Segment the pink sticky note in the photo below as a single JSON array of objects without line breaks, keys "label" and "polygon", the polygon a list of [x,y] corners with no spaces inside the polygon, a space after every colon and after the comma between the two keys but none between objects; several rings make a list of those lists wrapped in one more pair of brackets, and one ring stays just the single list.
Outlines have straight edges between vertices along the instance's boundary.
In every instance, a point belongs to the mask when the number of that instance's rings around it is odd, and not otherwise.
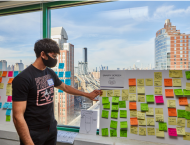
[{"label": "pink sticky note", "polygon": [[8,96],[7,101],[8,102],[12,102],[12,96]]},{"label": "pink sticky note", "polygon": [[155,96],[156,103],[164,103],[163,96]]},{"label": "pink sticky note", "polygon": [[0,102],[1,100],[1,95],[0,97]]},{"label": "pink sticky note", "polygon": [[169,137],[170,136],[177,136],[177,133],[176,128],[168,128]]},{"label": "pink sticky note", "polygon": [[9,71],[8,73],[8,77],[13,77],[13,71]]}]

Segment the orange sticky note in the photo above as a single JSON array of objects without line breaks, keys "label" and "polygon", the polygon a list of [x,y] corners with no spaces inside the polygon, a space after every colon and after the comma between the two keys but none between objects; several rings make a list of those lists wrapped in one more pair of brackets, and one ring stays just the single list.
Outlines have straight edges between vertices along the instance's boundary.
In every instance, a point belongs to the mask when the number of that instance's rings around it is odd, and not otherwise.
[{"label": "orange sticky note", "polygon": [[165,89],[165,96],[168,97],[172,97],[173,99],[174,95],[173,89]]},{"label": "orange sticky note", "polygon": [[129,78],[129,86],[136,86],[136,79],[135,78],[131,78],[130,80]]},{"label": "orange sticky note", "polygon": [[11,84],[14,78],[9,78],[9,79],[8,83]]},{"label": "orange sticky note", "polygon": [[172,87],[172,79],[164,79],[164,86],[168,87]]},{"label": "orange sticky note", "polygon": [[176,108],[168,108],[168,115],[171,116],[177,116]]},{"label": "orange sticky note", "polygon": [[188,102],[187,97],[179,97],[179,105],[188,105]]},{"label": "orange sticky note", "polygon": [[7,75],[7,71],[3,71],[2,77],[6,77]]},{"label": "orange sticky note", "polygon": [[0,77],[0,84],[2,81],[2,77]]},{"label": "orange sticky note", "polygon": [[136,102],[129,102],[129,109],[136,109]]},{"label": "orange sticky note", "polygon": [[133,125],[138,125],[138,121],[137,118],[130,118],[130,124]]}]

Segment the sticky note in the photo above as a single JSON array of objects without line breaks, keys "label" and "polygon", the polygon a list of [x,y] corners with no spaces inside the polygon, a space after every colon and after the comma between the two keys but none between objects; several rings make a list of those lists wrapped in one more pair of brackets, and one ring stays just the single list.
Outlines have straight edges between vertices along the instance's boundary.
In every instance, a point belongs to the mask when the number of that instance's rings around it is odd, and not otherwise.
[{"label": "sticky note", "polygon": [[164,86],[167,87],[172,87],[172,79],[164,79]]},{"label": "sticky note", "polygon": [[136,79],[135,78],[131,78],[130,80],[129,78],[129,86],[136,86]]},{"label": "sticky note", "polygon": [[59,88],[58,93],[63,93],[63,90],[60,90]]},{"label": "sticky note", "polygon": [[110,130],[110,137],[117,137],[117,130],[111,129]]},{"label": "sticky note", "polygon": [[183,93],[182,89],[174,89],[175,96],[176,95],[183,95]]},{"label": "sticky note", "polygon": [[138,127],[136,126],[131,126],[130,129],[130,133],[133,134],[137,134],[138,132]]},{"label": "sticky note", "polygon": [[152,78],[149,78],[145,79],[146,86],[153,86],[153,79]]},{"label": "sticky note", "polygon": [[111,120],[110,127],[111,128],[115,128],[116,130],[117,126],[117,121],[115,121]]},{"label": "sticky note", "polygon": [[154,102],[154,95],[146,95],[146,98],[147,102]]},{"label": "sticky note", "polygon": [[185,106],[185,109],[186,111],[190,111],[190,107],[189,106]]},{"label": "sticky note", "polygon": [[183,136],[183,140],[187,140],[190,141],[190,132],[185,132],[185,135]]},{"label": "sticky note", "polygon": [[130,124],[133,125],[138,125],[138,121],[137,118],[130,118]]},{"label": "sticky note", "polygon": [[136,102],[129,102],[129,109],[136,109],[137,107],[136,106]]},{"label": "sticky note", "polygon": [[177,132],[176,128],[168,128],[168,132],[169,136],[177,136]]},{"label": "sticky note", "polygon": [[113,90],[107,90],[107,97],[112,97],[113,95]]},{"label": "sticky note", "polygon": [[163,114],[155,114],[156,122],[164,122],[164,118]]},{"label": "sticky note", "polygon": [[190,120],[190,111],[186,111],[185,116],[186,119]]},{"label": "sticky note", "polygon": [[124,130],[120,129],[120,137],[127,137],[127,130]]},{"label": "sticky note", "polygon": [[155,125],[155,121],[154,118],[147,118],[147,126],[154,126]]},{"label": "sticky note", "polygon": [[136,93],[136,86],[129,86],[129,93]]},{"label": "sticky note", "polygon": [[6,111],[6,115],[11,115],[11,109],[7,109]]},{"label": "sticky note", "polygon": [[155,96],[155,99],[157,104],[164,103],[163,96]]},{"label": "sticky note", "polygon": [[185,135],[185,128],[183,127],[176,127],[177,133],[179,135]]},{"label": "sticky note", "polygon": [[176,117],[177,115],[176,108],[168,108],[168,116],[172,117]]},{"label": "sticky note", "polygon": [[169,70],[169,77],[180,78],[178,77],[183,77],[182,70]]},{"label": "sticky note", "polygon": [[63,77],[64,73],[65,72],[59,72],[58,76],[61,77]]},{"label": "sticky note", "polygon": [[14,78],[9,78],[9,79],[8,83],[11,84]]},{"label": "sticky note", "polygon": [[120,128],[128,128],[127,121],[121,121],[120,124]]},{"label": "sticky note", "polygon": [[8,108],[8,109],[12,109],[12,103],[9,103]]},{"label": "sticky note", "polygon": [[119,101],[119,108],[126,108],[126,101]]},{"label": "sticky note", "polygon": [[155,108],[155,114],[163,114],[163,108]]},{"label": "sticky note", "polygon": [[12,96],[12,89],[6,89],[6,96]]},{"label": "sticky note", "polygon": [[180,126],[184,126],[185,128],[185,119],[183,118],[177,118],[177,125]]},{"label": "sticky note", "polygon": [[118,111],[113,111],[112,109],[111,114],[111,118],[113,118],[117,119],[118,117]]},{"label": "sticky note", "polygon": [[64,69],[64,63],[59,63],[58,69]]},{"label": "sticky note", "polygon": [[127,110],[120,110],[120,118],[127,118]]},{"label": "sticky note", "polygon": [[162,86],[162,80],[154,80],[154,86]]},{"label": "sticky note", "polygon": [[150,107],[149,108],[149,109],[146,113],[146,115],[150,115],[148,116],[154,115],[154,108]]},{"label": "sticky note", "polygon": [[146,119],[142,120],[138,120],[138,125],[141,126],[146,126]]},{"label": "sticky note", "polygon": [[137,86],[144,86],[144,79],[137,79]]},{"label": "sticky note", "polygon": [[128,97],[129,91],[128,89],[123,89],[122,92],[122,101],[128,101]]},{"label": "sticky note", "polygon": [[138,95],[138,102],[145,102],[145,95]]},{"label": "sticky note", "polygon": [[168,124],[171,125],[177,125],[176,118],[177,117],[168,117]]},{"label": "sticky note", "polygon": [[162,95],[162,87],[154,87],[154,94],[158,95]]},{"label": "sticky note", "polygon": [[0,77],[0,84],[2,81],[2,77]]},{"label": "sticky note", "polygon": [[7,89],[12,89],[12,84],[7,84],[6,90]]},{"label": "sticky note", "polygon": [[173,86],[177,87],[181,87],[181,79],[173,79]]},{"label": "sticky note", "polygon": [[0,71],[0,77],[2,77],[2,73],[4,72]]},{"label": "sticky note", "polygon": [[140,94],[145,94],[145,88],[141,86],[138,86],[137,89],[137,93]]},{"label": "sticky note", "polygon": [[137,114],[137,118],[140,119],[145,119],[145,112],[138,111]]},{"label": "sticky note", "polygon": [[185,73],[186,75],[186,79],[190,79],[190,71],[186,71]]},{"label": "sticky note", "polygon": [[113,105],[112,103],[112,110],[118,110],[118,103],[117,105]]},{"label": "sticky note", "polygon": [[108,128],[104,128],[100,129],[102,130],[102,136],[109,136],[108,132]]},{"label": "sticky note", "polygon": [[12,102],[12,96],[8,96],[7,98],[7,102]]},{"label": "sticky note", "polygon": [[156,129],[156,136],[159,137],[165,137],[164,132],[165,131],[159,131],[159,129]]},{"label": "sticky note", "polygon": [[188,105],[188,102],[187,97],[179,97],[179,105]]},{"label": "sticky note", "polygon": [[179,118],[185,118],[185,114],[186,112],[187,111],[183,110],[178,109],[177,112],[178,119]]},{"label": "sticky note", "polygon": [[5,102],[3,106],[4,109],[8,109],[7,108],[9,104],[8,102]]},{"label": "sticky note", "polygon": [[9,71],[8,73],[8,77],[13,77],[13,71]]},{"label": "sticky note", "polygon": [[167,131],[167,123],[163,122],[159,122],[159,130],[162,131]]},{"label": "sticky note", "polygon": [[148,104],[144,103],[141,103],[141,111],[148,111],[149,107],[148,109]]},{"label": "sticky note", "polygon": [[0,110],[2,107],[2,102],[0,102]]},{"label": "sticky note", "polygon": [[187,120],[187,127],[190,128],[190,120]]},{"label": "sticky note", "polygon": [[103,110],[102,111],[102,118],[108,118],[109,116],[109,111]]},{"label": "sticky note", "polygon": [[173,89],[165,89],[165,96],[168,97],[174,97],[174,94]]},{"label": "sticky note", "polygon": [[148,135],[153,136],[155,135],[155,128],[147,128]]},{"label": "sticky note", "polygon": [[176,104],[175,100],[167,100],[167,107],[174,108],[176,108]]},{"label": "sticky note", "polygon": [[10,122],[11,118],[11,116],[7,115],[6,118],[6,122]]},{"label": "sticky note", "polygon": [[114,96],[120,97],[120,90],[114,90]]},{"label": "sticky note", "polygon": [[107,90],[102,90],[101,89],[102,93],[101,97],[106,97],[107,95]]},{"label": "sticky note", "polygon": [[146,136],[146,128],[140,127],[139,128],[139,135]]},{"label": "sticky note", "polygon": [[130,110],[130,117],[137,117],[137,111],[135,110]]},{"label": "sticky note", "polygon": [[162,80],[162,72],[154,72],[154,80]]},{"label": "sticky note", "polygon": [[14,76],[12,77],[16,77],[19,73],[18,71],[14,71]]},{"label": "sticky note", "polygon": [[136,94],[129,94],[129,101],[136,101]]},{"label": "sticky note", "polygon": [[183,89],[183,92],[185,96],[190,96],[190,90]]},{"label": "sticky note", "polygon": [[2,77],[6,77],[7,75],[7,71],[3,71]]},{"label": "sticky note", "polygon": [[112,97],[112,103],[119,103],[119,97]]},{"label": "sticky note", "polygon": [[4,87],[4,83],[0,83],[0,89],[3,89]]},{"label": "sticky note", "polygon": [[65,79],[65,84],[70,86],[71,84],[71,79]]},{"label": "sticky note", "polygon": [[65,76],[66,78],[70,78],[71,76],[71,71],[65,71]]},{"label": "sticky note", "polygon": [[186,82],[186,90],[190,90],[190,83]]},{"label": "sticky note", "polygon": [[103,109],[110,109],[110,101],[108,104],[104,104],[103,107]]}]

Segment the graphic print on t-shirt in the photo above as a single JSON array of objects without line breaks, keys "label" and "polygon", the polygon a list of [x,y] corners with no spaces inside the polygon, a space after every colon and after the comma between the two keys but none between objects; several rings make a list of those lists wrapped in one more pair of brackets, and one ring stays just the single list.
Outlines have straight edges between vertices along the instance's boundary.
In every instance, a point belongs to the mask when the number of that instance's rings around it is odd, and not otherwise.
[{"label": "graphic print on t-shirt", "polygon": [[38,106],[42,106],[53,102],[54,90],[54,85],[49,85],[48,80],[50,80],[51,79],[53,81],[51,78],[51,77],[49,74],[44,76],[36,78],[35,78],[37,89],[37,96],[36,105]]}]

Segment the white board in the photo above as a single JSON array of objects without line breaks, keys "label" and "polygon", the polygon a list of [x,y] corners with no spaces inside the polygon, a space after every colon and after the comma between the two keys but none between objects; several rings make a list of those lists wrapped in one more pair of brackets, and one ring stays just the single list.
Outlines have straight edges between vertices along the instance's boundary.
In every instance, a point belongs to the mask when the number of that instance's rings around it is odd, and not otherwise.
[{"label": "white board", "polygon": [[[117,70],[111,72],[116,73],[120,73],[120,72],[124,73],[124,88],[123,88],[119,90],[125,89],[129,89],[128,80],[129,78],[144,79],[148,78],[152,78],[154,83],[154,72],[162,72],[162,93],[164,101],[164,104],[158,105],[156,103],[148,104],[149,107],[153,107],[154,109],[154,114],[155,112],[155,108],[163,108],[164,120],[167,124],[167,128],[176,128],[177,124],[176,126],[172,125],[168,125],[168,113],[167,100],[176,100],[176,110],[181,109],[185,110],[185,106],[179,106],[178,96],[177,98],[174,94],[174,98],[166,98],[165,95],[165,89],[185,89],[186,87],[186,82],[190,82],[190,80],[186,80],[185,70],[182,71],[183,75],[183,78],[180,78],[182,83],[182,87],[164,87],[164,78],[169,78],[169,70]],[[111,107],[112,97],[109,98],[110,104],[109,114],[109,118],[108,119],[104,118],[101,117],[103,108],[102,101],[102,97],[100,97],[100,111],[99,115],[100,121],[100,128],[99,126],[100,131],[100,135],[102,135],[101,130],[103,128],[108,128],[109,134],[110,136],[110,124],[111,120],[118,121],[117,130],[117,137],[120,137],[120,121],[127,121],[128,123],[127,135],[127,139],[132,139],[139,140],[156,142],[163,143],[174,144],[178,145],[181,144],[185,145],[190,144],[190,141],[184,140],[182,135],[178,135],[178,137],[171,137],[168,135],[168,131],[164,132],[165,136],[166,137],[162,138],[154,136],[148,136],[148,134],[145,135],[147,136],[142,136],[134,134],[130,134],[130,118],[129,101],[126,101],[126,108],[119,108],[119,110],[127,110],[127,118],[120,118],[118,112],[118,119],[115,119],[111,118]],[[145,89],[145,96],[148,95],[160,96],[158,95],[154,95],[154,84],[153,82],[153,86],[148,86],[144,85]],[[104,71],[100,71],[100,86],[102,86],[102,84],[104,84],[102,76],[110,71],[108,70],[102,70]],[[156,133],[156,128],[159,128],[158,123],[157,121],[156,123],[155,114],[152,118],[154,117],[155,121],[155,126],[139,126],[142,127],[151,127],[155,128],[155,135]],[[136,102],[137,106],[137,111],[141,111],[140,104],[143,102]],[[101,89],[108,90],[113,90],[114,88],[104,87],[99,88]],[[186,132],[190,132],[190,128],[187,128],[187,120],[185,130]],[[190,97],[186,97],[188,98],[188,103],[190,103]],[[146,96],[145,98],[145,102],[142,103],[146,103]],[[120,88],[115,88],[115,90],[117,90]],[[122,100],[121,96],[119,100]],[[150,116],[145,116],[146,118]],[[136,94],[138,97],[137,93]],[[176,119],[177,121],[177,116]]]}]

